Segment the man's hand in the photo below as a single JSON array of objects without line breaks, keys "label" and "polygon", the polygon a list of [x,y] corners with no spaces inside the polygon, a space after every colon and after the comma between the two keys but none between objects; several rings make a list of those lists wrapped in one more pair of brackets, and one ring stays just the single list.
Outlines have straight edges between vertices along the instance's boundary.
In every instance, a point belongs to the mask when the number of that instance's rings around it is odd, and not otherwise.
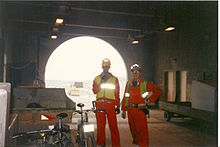
[{"label": "man's hand", "polygon": [[122,118],[125,119],[126,117],[126,112],[124,111],[122,111]]},{"label": "man's hand", "polygon": [[109,77],[109,73],[107,72],[102,72],[101,75],[101,83],[102,83],[106,81],[107,81],[107,80]]},{"label": "man's hand", "polygon": [[145,104],[148,104],[150,101],[150,99],[148,98],[146,99],[145,100]]},{"label": "man's hand", "polygon": [[116,114],[119,114],[120,112],[120,106],[117,106],[115,109]]}]

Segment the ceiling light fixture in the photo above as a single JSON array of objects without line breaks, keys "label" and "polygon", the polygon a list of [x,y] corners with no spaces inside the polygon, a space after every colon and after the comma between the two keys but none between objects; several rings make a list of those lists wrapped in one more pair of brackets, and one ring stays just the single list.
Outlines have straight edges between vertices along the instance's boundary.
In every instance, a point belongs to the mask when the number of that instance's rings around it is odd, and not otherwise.
[{"label": "ceiling light fixture", "polygon": [[176,28],[172,26],[170,26],[165,29],[166,32],[172,31]]},{"label": "ceiling light fixture", "polygon": [[128,37],[128,41],[132,44],[134,45],[139,43],[139,40],[134,37],[132,37],[129,33]]},{"label": "ceiling light fixture", "polygon": [[140,42],[138,40],[134,40],[133,39],[132,44],[138,44]]},{"label": "ceiling light fixture", "polygon": [[63,18],[57,18],[56,20],[56,24],[62,24],[64,20]]},{"label": "ceiling light fixture", "polygon": [[51,37],[49,38],[53,39],[57,39],[57,35],[51,35]]}]

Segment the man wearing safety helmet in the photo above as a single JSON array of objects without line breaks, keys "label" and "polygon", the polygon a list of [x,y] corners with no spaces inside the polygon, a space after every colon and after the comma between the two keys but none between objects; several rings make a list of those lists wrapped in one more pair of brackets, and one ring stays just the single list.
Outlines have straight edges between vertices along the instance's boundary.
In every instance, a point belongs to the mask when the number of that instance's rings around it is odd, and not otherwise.
[{"label": "man wearing safety helmet", "polygon": [[158,87],[150,81],[145,81],[141,75],[141,67],[137,64],[135,64],[131,66],[131,71],[132,79],[127,82],[124,95],[122,102],[122,118],[126,119],[126,110],[128,114],[128,120],[130,129],[133,139],[133,144],[139,145],[141,147],[148,147],[149,145],[148,135],[148,131],[146,115],[146,105],[148,101],[155,102],[158,98],[159,97],[161,92],[159,87]]},{"label": "man wearing safety helmet", "polygon": [[105,111],[103,112],[98,112],[96,113],[97,125],[97,145],[105,146],[105,134],[106,116],[107,114],[107,117],[111,134],[112,146],[115,147],[119,147],[120,145],[120,140],[119,133],[117,125],[116,113],[115,109],[118,112],[120,112],[120,107],[119,88],[120,90],[119,85],[118,78],[114,76],[109,72],[110,64],[111,64],[109,59],[105,58],[102,62],[102,67],[103,71],[100,75],[96,76],[94,80],[93,81],[93,91],[95,95],[96,93],[96,106],[97,110],[100,109]]}]

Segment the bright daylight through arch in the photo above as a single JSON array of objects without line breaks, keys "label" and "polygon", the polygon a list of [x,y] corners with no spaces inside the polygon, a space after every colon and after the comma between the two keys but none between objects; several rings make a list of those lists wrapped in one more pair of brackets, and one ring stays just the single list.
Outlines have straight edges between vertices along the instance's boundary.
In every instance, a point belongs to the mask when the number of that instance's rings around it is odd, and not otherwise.
[{"label": "bright daylight through arch", "polygon": [[111,67],[109,71],[114,75],[118,77],[120,86],[120,98],[122,99],[123,94],[125,85],[127,80],[127,72],[125,64],[122,58],[115,48],[108,43],[100,39],[92,37],[85,36],[81,37],[77,37],[69,40],[65,42],[55,49],[55,50],[51,55],[47,63],[45,70],[45,80],[47,88],[65,88],[66,93],[70,99],[77,103],[81,102],[85,104],[86,108],[91,108],[92,104],[90,103],[96,98],[92,91],[92,83],[94,78],[102,72],[101,63],[104,58],[109,58],[111,62]]}]

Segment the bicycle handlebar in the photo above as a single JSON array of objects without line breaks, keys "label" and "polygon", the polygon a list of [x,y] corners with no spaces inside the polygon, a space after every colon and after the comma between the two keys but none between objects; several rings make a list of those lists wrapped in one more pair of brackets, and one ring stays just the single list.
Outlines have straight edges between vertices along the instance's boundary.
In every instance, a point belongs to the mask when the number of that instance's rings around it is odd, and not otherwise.
[{"label": "bicycle handlebar", "polygon": [[34,131],[24,132],[18,133],[12,136],[11,138],[14,139],[21,137],[23,137],[28,136],[26,137],[33,135],[44,133],[47,134],[44,136],[49,135],[51,135],[60,132],[56,130],[51,130],[47,129],[49,130],[42,130]]},{"label": "bicycle handlebar", "polygon": [[85,109],[83,110],[77,110],[73,111],[76,112],[80,114],[82,114],[84,112],[95,112],[93,113],[100,112],[105,112],[105,110],[99,109],[100,110],[94,109]]}]

